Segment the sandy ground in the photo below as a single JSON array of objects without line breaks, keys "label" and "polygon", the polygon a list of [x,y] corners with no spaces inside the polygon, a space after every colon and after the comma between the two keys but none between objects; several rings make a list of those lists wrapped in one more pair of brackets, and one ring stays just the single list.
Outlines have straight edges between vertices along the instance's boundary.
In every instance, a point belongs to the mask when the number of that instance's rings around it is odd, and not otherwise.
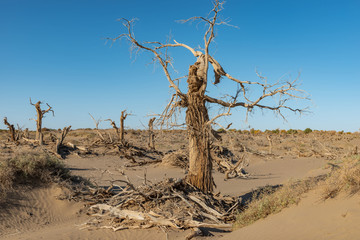
[{"label": "sandy ground", "polygon": [[[17,196],[13,196],[16,200],[13,206],[7,206],[8,211],[2,211],[1,218],[1,230],[0,239],[184,239],[190,231],[176,231],[156,229],[142,230],[126,230],[115,232],[107,229],[91,230],[81,230],[81,224],[87,221],[87,216],[81,213],[82,204],[55,199],[63,192],[58,186],[44,189],[28,190]],[[247,170],[252,176],[248,179],[230,179],[225,182],[223,174],[215,172],[214,177],[217,184],[216,191],[220,191],[224,194],[235,195],[243,195],[261,186],[281,184],[291,178],[300,179],[309,176],[316,175],[328,171],[324,168],[325,160],[312,158],[286,159],[277,159],[256,161],[248,166]],[[66,162],[74,174],[87,178],[101,186],[108,186],[111,180],[124,178],[119,172],[123,171],[135,185],[144,183],[144,172],[148,181],[155,182],[167,177],[179,178],[185,176],[185,171],[181,168],[161,166],[161,164],[125,169],[121,166],[119,158],[106,156],[102,157],[82,158],[74,156],[67,159]],[[217,239],[223,236],[227,236],[228,232],[223,232],[210,228],[210,232],[215,236],[206,239]]]},{"label": "sandy ground", "polygon": [[343,195],[336,198],[323,201],[320,200],[319,191],[314,190],[308,193],[297,206],[285,209],[281,212],[259,221],[251,225],[228,234],[221,239],[233,240],[242,239],[261,240],[265,239],[270,240],[277,240],[281,239],[294,240],[301,240],[305,239],[310,240],[351,240],[360,239],[360,195],[350,196]]},{"label": "sandy ground", "polygon": [[[60,194],[67,194],[65,190],[55,186],[46,188],[26,189],[16,189],[8,198],[7,204],[0,206],[0,239],[136,239],[184,239],[190,231],[176,231],[169,229],[154,228],[145,230],[123,230],[116,232],[108,229],[82,230],[83,224],[90,218],[83,212],[83,204],[56,199]],[[251,176],[246,179],[239,178],[224,180],[224,174],[214,171],[214,178],[217,185],[215,191],[234,196],[242,196],[244,202],[254,189],[267,185],[276,185],[284,183],[292,179],[301,179],[312,176],[316,176],[329,172],[327,165],[329,160],[328,156],[336,154],[346,154],[355,146],[359,145],[359,137],[348,135],[335,135],[330,138],[320,138],[318,134],[303,137],[291,136],[283,138],[274,138],[273,142],[275,155],[271,157],[262,157],[252,154],[246,156],[251,160],[246,170]],[[360,201],[359,196],[347,197],[343,196],[323,202],[319,201],[318,192],[310,192],[299,204],[242,229],[233,232],[214,229],[208,229],[213,236],[194,238],[198,239],[320,239],[360,239],[360,231],[357,225],[360,221]],[[182,168],[165,166],[161,164],[151,164],[135,167],[125,167],[125,159],[115,155],[107,154],[102,154],[99,149],[100,154],[80,157],[74,154],[67,155],[64,161],[71,170],[73,175],[78,175],[90,180],[100,186],[109,186],[111,181],[117,179],[124,179],[122,172],[126,174],[134,185],[142,184],[145,180],[149,182],[156,182],[168,177],[177,178],[184,177],[186,173]],[[243,148],[242,144],[259,152],[266,152],[268,148],[266,136],[239,135],[234,138],[224,138],[221,145],[229,147],[235,154],[240,155]],[[186,137],[180,132],[173,132],[170,137],[165,134],[157,137],[157,147],[163,153],[183,147],[186,143]],[[77,144],[91,143],[97,134],[76,131],[71,133],[70,140]],[[136,131],[128,132],[127,137],[132,144],[145,148],[147,141],[146,134]],[[11,149],[4,144],[1,153],[9,155]]]}]

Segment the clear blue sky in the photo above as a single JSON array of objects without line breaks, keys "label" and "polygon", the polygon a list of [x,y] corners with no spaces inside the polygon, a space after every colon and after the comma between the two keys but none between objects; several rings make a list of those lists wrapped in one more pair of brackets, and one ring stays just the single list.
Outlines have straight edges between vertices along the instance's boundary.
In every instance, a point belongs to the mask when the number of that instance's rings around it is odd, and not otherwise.
[{"label": "clear blue sky", "polygon": [[[59,128],[72,124],[73,128],[95,127],[88,113],[97,118],[118,120],[121,110],[125,109],[134,114],[125,122],[128,128],[142,128],[148,121],[148,114],[160,113],[170,98],[169,85],[160,67],[151,64],[151,56],[143,53],[135,58],[130,56],[129,45],[124,41],[113,45],[106,43],[105,38],[118,36],[124,30],[117,19],[122,17],[130,19],[135,17],[139,19],[135,26],[136,37],[145,41],[165,41],[169,33],[178,41],[197,47],[202,41],[203,27],[195,24],[181,24],[174,21],[195,16],[206,16],[211,7],[210,0],[185,1],[159,0],[150,1],[130,0],[31,0],[0,0],[0,118],[7,116],[10,122],[34,129],[35,123],[28,119],[35,116],[35,110],[29,103],[29,97],[49,103],[55,109],[55,117],[48,115],[44,121],[44,127]],[[300,1],[280,0],[228,0],[224,6],[223,18],[228,18],[239,28],[221,27],[217,32],[217,37],[212,49],[215,57],[230,74],[243,80],[256,80],[255,67],[271,81],[275,81],[285,73],[294,77],[301,71],[302,88],[310,94],[313,101],[307,103],[311,108],[312,113],[301,117],[288,112],[288,123],[270,113],[258,111],[252,115],[246,124],[244,109],[233,110],[233,115],[222,122],[233,122],[233,127],[245,129],[249,126],[259,129],[291,128],[302,129],[309,127],[313,129],[358,131],[360,127],[360,92],[360,1],[304,0]],[[186,74],[194,59],[186,50],[171,50],[175,60],[175,68],[181,73]],[[216,88],[212,88],[217,94],[234,92],[233,86],[226,79]],[[101,127],[111,127],[106,121]],[[5,128],[1,121],[0,128]]]}]

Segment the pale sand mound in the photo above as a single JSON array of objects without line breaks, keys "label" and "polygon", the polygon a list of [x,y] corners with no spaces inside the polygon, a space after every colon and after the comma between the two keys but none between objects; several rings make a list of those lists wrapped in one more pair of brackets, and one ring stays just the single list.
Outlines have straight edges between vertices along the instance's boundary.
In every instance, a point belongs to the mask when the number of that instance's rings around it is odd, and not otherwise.
[{"label": "pale sand mound", "polygon": [[330,199],[325,201],[320,200],[319,189],[311,192],[296,206],[286,209],[279,213],[257,222],[251,225],[235,231],[221,239],[233,240],[237,239],[260,240],[305,240],[319,240],[323,239],[330,240],[351,240],[360,239],[360,193],[351,197],[342,195],[334,199]]},{"label": "pale sand mound", "polygon": [[44,187],[32,189],[22,189],[8,195],[6,203],[2,203],[0,209],[0,237],[18,239],[17,235],[18,235],[24,232],[37,230],[55,223],[59,223],[71,221],[75,221],[80,218],[79,212],[81,208],[82,204],[56,199],[62,194],[66,194],[66,192],[59,187],[54,185],[49,187]]}]

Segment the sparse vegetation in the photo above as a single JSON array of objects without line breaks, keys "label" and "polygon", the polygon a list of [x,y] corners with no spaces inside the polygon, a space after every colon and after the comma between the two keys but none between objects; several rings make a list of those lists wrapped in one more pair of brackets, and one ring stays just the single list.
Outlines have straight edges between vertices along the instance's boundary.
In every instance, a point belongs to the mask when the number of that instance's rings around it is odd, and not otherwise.
[{"label": "sparse vegetation", "polygon": [[332,164],[333,170],[331,174],[325,182],[325,188],[323,194],[323,199],[333,198],[337,196],[340,192],[344,191],[350,194],[354,194],[360,191],[360,155],[354,155],[344,159],[343,162],[338,165]]},{"label": "sparse vegetation", "polygon": [[308,128],[307,127],[304,131],[305,134],[308,134],[312,132],[312,129]]},{"label": "sparse vegetation", "polygon": [[238,215],[236,220],[233,226],[234,229],[240,228],[251,224],[260,219],[265,218],[269,215],[280,212],[283,209],[291,205],[296,204],[300,201],[301,195],[307,192],[313,188],[317,183],[316,179],[308,179],[308,180],[296,182],[290,182],[276,189],[270,186],[266,187],[254,192],[253,197],[251,201],[247,203],[243,211]]},{"label": "sparse vegetation", "polygon": [[69,170],[65,168],[64,164],[61,161],[54,157],[44,153],[32,152],[21,152],[14,157],[9,159],[5,159],[0,161],[0,198],[16,184],[36,184],[40,182],[43,183],[48,183],[55,180],[69,178]]}]

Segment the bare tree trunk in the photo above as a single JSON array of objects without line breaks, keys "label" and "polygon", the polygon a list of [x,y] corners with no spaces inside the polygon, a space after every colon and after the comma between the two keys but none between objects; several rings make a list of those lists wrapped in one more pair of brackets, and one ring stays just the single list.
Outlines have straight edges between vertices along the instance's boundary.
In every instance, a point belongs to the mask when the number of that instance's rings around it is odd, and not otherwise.
[{"label": "bare tree trunk", "polygon": [[7,120],[7,117],[4,117],[4,124],[8,126],[10,137],[11,141],[16,142],[17,140],[15,136],[15,130],[14,125],[10,124]]},{"label": "bare tree trunk", "polygon": [[37,112],[36,127],[36,138],[34,139],[38,140],[40,145],[43,145],[43,140],[42,127],[42,123],[43,113],[40,106],[41,102],[39,100],[35,105],[36,110]]},{"label": "bare tree trunk", "polygon": [[154,122],[156,118],[154,117],[150,119],[148,124],[149,128],[149,141],[148,145],[150,149],[155,150],[155,136],[153,130],[153,122]]},{"label": "bare tree trunk", "polygon": [[51,110],[54,116],[54,113],[51,106],[49,106],[49,104],[46,105],[49,107],[47,110],[42,110],[41,107],[41,101],[39,101],[35,104],[32,103],[30,98],[30,104],[34,106],[35,106],[37,113],[36,126],[37,127],[36,134],[36,138],[34,139],[38,140],[40,145],[43,145],[43,141],[42,126],[42,121],[44,114],[45,114]]},{"label": "bare tree trunk", "polygon": [[126,110],[124,110],[121,112],[120,123],[120,133],[119,138],[120,136],[120,141],[121,143],[125,143],[124,138],[124,122],[126,118],[128,115],[127,113],[126,115]]},{"label": "bare tree trunk", "polygon": [[212,176],[212,161],[210,153],[210,136],[211,126],[208,125],[209,119],[208,112],[205,103],[205,99],[199,88],[203,85],[202,71],[197,61],[194,65],[190,66],[188,81],[188,91],[187,95],[188,107],[186,113],[186,120],[189,138],[189,172],[187,176],[187,181],[204,192],[208,192],[213,190],[214,182]]}]

